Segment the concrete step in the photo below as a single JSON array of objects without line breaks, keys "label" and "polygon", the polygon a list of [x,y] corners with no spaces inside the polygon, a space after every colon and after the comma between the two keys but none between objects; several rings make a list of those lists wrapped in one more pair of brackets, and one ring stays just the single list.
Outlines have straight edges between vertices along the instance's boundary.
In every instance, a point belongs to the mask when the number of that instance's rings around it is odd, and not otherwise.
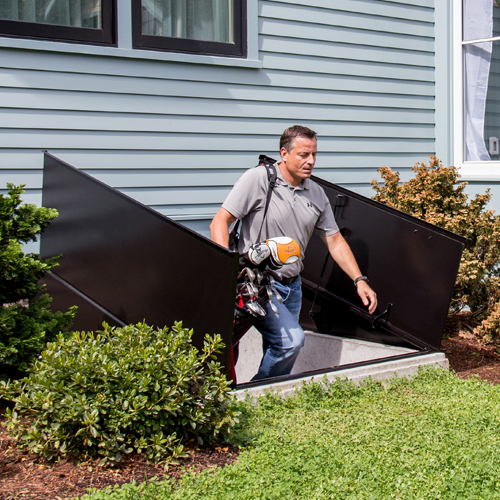
[{"label": "concrete step", "polygon": [[[312,332],[306,332],[306,340],[297,360],[292,373],[297,375],[303,372],[304,376],[294,380],[278,381],[271,384],[264,384],[248,390],[251,395],[258,395],[269,389],[280,390],[283,395],[293,392],[295,387],[300,387],[304,381],[313,379],[320,380],[324,379],[324,374],[311,376],[306,373],[315,370],[332,368],[326,375],[327,379],[331,381],[337,377],[346,378],[358,382],[368,377],[378,379],[417,374],[419,366],[433,365],[448,368],[448,361],[443,353],[427,353],[402,359],[389,359],[406,354],[417,354],[418,350],[392,346],[360,340],[338,337]],[[253,327],[243,338],[240,342],[239,358],[236,367],[238,384],[243,384],[249,381],[257,373],[262,355],[262,347],[261,334]],[[342,366],[371,361],[366,365],[342,369]],[[241,397],[245,390],[237,390],[236,393]]]}]

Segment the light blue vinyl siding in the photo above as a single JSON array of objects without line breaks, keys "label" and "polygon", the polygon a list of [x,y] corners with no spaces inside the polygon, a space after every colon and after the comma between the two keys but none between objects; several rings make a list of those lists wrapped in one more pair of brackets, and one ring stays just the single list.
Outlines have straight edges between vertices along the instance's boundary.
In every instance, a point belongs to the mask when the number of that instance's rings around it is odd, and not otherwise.
[{"label": "light blue vinyl siding", "polygon": [[371,196],[370,180],[377,176],[376,169],[384,165],[394,167],[408,177],[411,166],[435,151],[434,0],[261,0],[258,4],[258,46],[262,69],[106,56],[84,49],[81,54],[0,47],[0,187],[10,182],[27,184],[26,200],[40,204],[42,177],[42,150],[46,150],[153,208],[203,232],[237,178],[248,168],[254,166],[261,152],[277,157],[279,136],[285,127],[298,123],[314,128],[319,134],[319,153],[316,175]]}]

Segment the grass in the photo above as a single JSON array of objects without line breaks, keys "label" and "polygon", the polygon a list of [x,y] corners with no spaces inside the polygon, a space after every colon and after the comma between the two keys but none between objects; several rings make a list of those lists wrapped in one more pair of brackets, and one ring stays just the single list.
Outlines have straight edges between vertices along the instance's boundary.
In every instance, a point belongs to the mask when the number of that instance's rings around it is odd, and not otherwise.
[{"label": "grass", "polygon": [[500,499],[500,387],[475,379],[461,380],[451,373],[439,369],[422,372],[412,381],[397,379],[380,383],[370,381],[360,386],[342,380],[328,386],[317,383],[306,385],[293,396],[282,400],[279,396],[268,394],[256,406],[247,401],[241,404],[242,424],[235,436],[236,441],[245,445],[237,463],[228,467],[196,474],[187,473],[177,486],[169,481],[97,491],[81,498],[87,500],[181,500],[199,499],[216,500],[371,499]]}]

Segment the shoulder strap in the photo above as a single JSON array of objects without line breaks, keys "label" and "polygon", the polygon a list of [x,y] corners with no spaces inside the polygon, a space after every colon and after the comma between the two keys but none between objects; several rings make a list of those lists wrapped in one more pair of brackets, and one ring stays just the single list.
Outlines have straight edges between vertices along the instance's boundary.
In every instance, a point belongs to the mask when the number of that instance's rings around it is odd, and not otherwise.
[{"label": "shoulder strap", "polygon": [[259,162],[258,166],[263,165],[266,167],[269,184],[267,193],[266,202],[263,215],[261,226],[258,234],[259,234],[258,241],[260,238],[268,209],[273,190],[276,185],[277,176],[276,165],[276,160],[273,159],[265,155],[259,155]]},{"label": "shoulder strap", "polygon": [[[268,209],[273,189],[276,185],[277,176],[276,165],[277,161],[272,158],[262,154],[259,157],[259,162],[257,166],[265,166],[267,171],[268,182],[269,182],[265,206],[263,216],[262,223],[259,232],[259,240],[261,234],[264,222]],[[232,233],[237,234],[239,228],[240,220],[238,220],[233,228]]]},{"label": "shoulder strap", "polygon": [[277,176],[276,165],[276,160],[273,159],[265,155],[259,155],[259,165],[257,166],[263,165],[266,167],[269,184],[264,212],[263,221],[266,216],[269,204],[272,194],[272,190],[276,185]]}]

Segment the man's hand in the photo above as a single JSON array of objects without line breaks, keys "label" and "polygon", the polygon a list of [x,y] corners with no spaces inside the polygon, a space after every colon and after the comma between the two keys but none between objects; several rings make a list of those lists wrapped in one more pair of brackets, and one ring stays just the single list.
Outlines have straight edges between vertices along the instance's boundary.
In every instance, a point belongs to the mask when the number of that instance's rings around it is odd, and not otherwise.
[{"label": "man's hand", "polygon": [[372,315],[376,309],[377,305],[377,297],[375,292],[371,288],[366,281],[359,281],[357,284],[357,292],[365,306],[369,306],[368,311]]}]

